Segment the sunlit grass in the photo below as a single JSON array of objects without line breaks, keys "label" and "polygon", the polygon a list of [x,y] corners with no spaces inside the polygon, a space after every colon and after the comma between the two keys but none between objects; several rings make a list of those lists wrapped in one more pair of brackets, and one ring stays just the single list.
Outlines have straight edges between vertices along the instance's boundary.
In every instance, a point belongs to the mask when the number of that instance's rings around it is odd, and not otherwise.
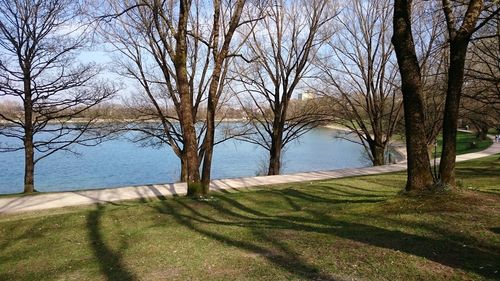
[{"label": "sunlit grass", "polygon": [[[457,155],[475,152],[480,151],[485,149],[491,145],[493,141],[488,138],[483,140],[479,138],[473,133],[463,132],[459,131],[457,134],[456,151]],[[442,136],[440,135],[437,140],[437,148],[436,152],[433,149],[432,154],[436,153],[437,158],[441,156],[442,146]]]},{"label": "sunlit grass", "polygon": [[405,173],[400,173],[264,187],[235,192],[213,193],[213,201],[199,202],[184,198],[163,198],[146,202],[136,201],[87,207],[68,208],[34,213],[0,216],[0,280],[353,280],[475,280],[500,278],[500,154],[490,157],[458,164],[458,176],[464,189],[458,192],[412,197],[399,195],[405,183]]}]

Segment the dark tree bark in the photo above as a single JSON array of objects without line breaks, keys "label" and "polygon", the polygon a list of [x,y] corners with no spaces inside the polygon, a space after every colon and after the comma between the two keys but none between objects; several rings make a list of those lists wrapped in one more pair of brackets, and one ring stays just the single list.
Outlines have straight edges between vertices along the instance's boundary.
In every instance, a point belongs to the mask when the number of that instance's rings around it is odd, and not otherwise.
[{"label": "dark tree bark", "polygon": [[180,180],[182,182],[187,182],[187,173],[188,169],[187,166],[187,162],[186,157],[184,151],[181,155],[180,159],[181,163],[181,167]]},{"label": "dark tree bark", "polygon": [[30,66],[28,62],[28,66],[24,65],[24,91],[25,95],[24,104],[24,110],[25,114],[24,121],[24,148],[25,160],[24,167],[25,165],[24,184],[24,193],[32,193],[35,191],[34,186],[34,175],[35,157],[34,153],[33,132],[33,107],[31,85],[31,79],[29,71]]},{"label": "dark tree bark", "polygon": [[[271,146],[269,152],[269,156],[268,175],[279,175],[281,170],[281,155],[283,143],[283,137],[282,139],[283,133],[280,125],[276,125],[273,129],[273,136],[271,140]],[[276,120],[276,123],[279,123],[279,120]]]},{"label": "dark tree bark", "polygon": [[370,150],[373,157],[373,158],[372,162],[374,166],[378,166],[386,164],[385,163],[385,145],[380,143],[376,143],[375,141],[368,142]]},{"label": "dark tree bark", "polygon": [[456,141],[458,122],[460,101],[462,93],[462,89],[464,78],[464,69],[466,58],[468,45],[471,37],[474,32],[483,8],[483,0],[473,0],[469,1],[462,23],[458,28],[456,22],[455,16],[451,2],[447,0],[443,0],[443,11],[445,16],[448,29],[449,43],[449,56],[448,81],[445,106],[443,120],[443,147],[441,156],[439,174],[441,184],[450,188],[455,188]]},{"label": "dark tree bark", "polygon": [[443,120],[443,144],[439,171],[440,179],[440,183],[449,187],[455,187],[455,171],[456,149],[456,141],[458,124],[459,108],[464,75],[464,68],[467,50],[468,39],[465,41],[461,40],[458,42],[454,40],[450,42],[450,64],[448,72],[448,82]]},{"label": "dark tree bark", "polygon": [[180,1],[179,6],[179,15],[177,31],[175,36],[176,42],[176,52],[173,61],[175,67],[176,75],[177,88],[180,98],[180,122],[183,129],[182,131],[184,143],[184,148],[186,153],[187,177],[187,182],[188,188],[186,195],[196,197],[203,195],[201,185],[201,181],[199,169],[200,165],[200,161],[198,157],[198,143],[197,136],[194,124],[195,118],[193,110],[194,105],[189,85],[189,81],[187,67],[187,30],[191,1]]},{"label": "dark tree bark", "polygon": [[395,0],[393,25],[394,31],[392,41],[394,45],[401,75],[404,110],[408,168],[408,172],[406,188],[407,191],[420,191],[432,188],[433,181],[425,136],[424,116],[423,111],[422,88],[421,74],[419,65],[415,50],[411,27],[411,0]]}]

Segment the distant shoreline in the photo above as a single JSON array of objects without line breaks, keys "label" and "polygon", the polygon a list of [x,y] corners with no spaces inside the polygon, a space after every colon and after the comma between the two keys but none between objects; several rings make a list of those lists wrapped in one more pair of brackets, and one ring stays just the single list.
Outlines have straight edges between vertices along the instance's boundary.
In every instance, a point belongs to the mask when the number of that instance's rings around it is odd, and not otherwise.
[{"label": "distant shoreline", "polygon": [[347,132],[350,131],[348,128],[340,125],[334,124],[330,124],[321,126],[320,127],[331,129],[334,130],[343,131]]},{"label": "distant shoreline", "polygon": [[[124,123],[128,122],[133,123],[131,122],[154,123],[158,123],[162,121],[154,119],[132,119],[98,119],[91,121],[94,123]],[[64,121],[55,119],[48,122],[47,124],[57,124],[61,122],[68,124],[81,124],[89,122],[91,120],[84,118],[72,118],[74,119]],[[226,118],[224,119],[216,119],[215,122],[244,122],[248,119],[240,118]],[[0,120],[0,124],[10,124],[12,123],[4,120]],[[178,120],[170,119],[171,122],[178,122]]]},{"label": "distant shoreline", "polygon": [[[150,123],[160,123],[161,121],[154,119],[133,119],[127,118],[129,119],[97,119],[91,122],[96,123],[127,123],[127,122],[131,123],[135,122]],[[346,127],[340,125],[334,124],[329,124],[327,125],[322,125],[318,127],[322,128],[326,128],[341,131],[351,131]],[[82,124],[86,123],[90,121],[89,119],[81,118],[74,118],[70,120],[64,121],[62,123],[71,124]],[[215,122],[239,122],[243,123],[248,121],[248,119],[242,118],[226,118],[222,119],[216,119]],[[51,120],[46,124],[59,124],[61,120]],[[11,123],[4,120],[0,120],[0,124],[7,125]],[[171,122],[179,122],[178,120],[174,120],[170,119]]]}]

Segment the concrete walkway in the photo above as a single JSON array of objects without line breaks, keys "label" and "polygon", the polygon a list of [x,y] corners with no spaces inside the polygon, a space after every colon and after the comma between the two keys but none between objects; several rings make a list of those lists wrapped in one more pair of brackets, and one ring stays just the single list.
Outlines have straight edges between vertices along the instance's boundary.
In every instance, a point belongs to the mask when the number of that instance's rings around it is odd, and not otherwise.
[{"label": "concrete walkway", "polygon": [[[187,191],[187,187],[185,183],[177,183],[173,184],[167,184],[149,185],[107,189],[67,192],[49,193],[0,199],[0,213],[14,213],[41,210],[64,207],[102,203],[106,203],[125,200],[159,198],[180,195],[185,195]],[[266,176],[239,178],[233,179],[213,180],[210,186],[211,190],[223,190],[238,189],[257,186],[310,181],[331,179],[364,175],[370,175],[390,172],[403,171],[406,169],[406,161],[395,164],[373,167],[344,169],[327,171],[297,173],[288,175]],[[457,162],[475,159],[495,154],[500,153],[500,143],[495,143],[485,150],[479,152],[466,154],[457,156]]]}]

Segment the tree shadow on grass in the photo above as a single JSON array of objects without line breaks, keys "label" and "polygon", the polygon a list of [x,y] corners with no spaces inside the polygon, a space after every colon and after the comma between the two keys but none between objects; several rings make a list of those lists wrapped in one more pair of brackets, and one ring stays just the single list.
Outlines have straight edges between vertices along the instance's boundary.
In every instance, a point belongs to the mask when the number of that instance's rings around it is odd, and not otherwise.
[{"label": "tree shadow on grass", "polygon": [[[373,190],[368,193],[363,191],[349,191],[347,190],[353,187],[350,185],[336,184],[337,187],[330,186],[326,185],[319,185],[318,187],[322,188],[325,192],[326,189],[329,195],[333,195],[340,196],[344,198],[349,197],[349,199],[335,199],[327,198],[312,194],[309,193],[312,191],[305,192],[291,188],[287,189],[287,194],[292,196],[299,197],[315,202],[343,203],[352,203],[365,201],[378,202],[382,198],[387,197],[387,194],[381,194],[377,191]],[[368,198],[374,198],[372,199],[366,199]]]},{"label": "tree shadow on grass", "polygon": [[[101,271],[106,277],[107,280],[126,281],[130,281],[138,279],[131,272],[127,270],[122,261],[122,256],[119,252],[114,250],[107,246],[101,232],[100,225],[101,218],[104,210],[104,205],[98,204],[95,210],[92,210],[87,217],[87,224],[89,239],[92,249],[100,267]],[[127,245],[125,241],[122,241],[121,250],[125,249]]]},{"label": "tree shadow on grass", "polygon": [[493,227],[488,229],[490,230],[490,231],[497,234],[500,234],[500,227]]},{"label": "tree shadow on grass", "polygon": [[457,172],[459,178],[465,178],[463,179],[474,178],[495,177],[499,177],[499,170],[495,168],[491,167],[490,168],[486,167],[477,167],[472,168],[460,168]]},{"label": "tree shadow on grass", "polygon": [[[448,266],[475,273],[488,278],[499,278],[498,273],[494,272],[500,267],[500,255],[494,251],[472,245],[463,246],[464,237],[452,236],[441,239],[416,235],[362,223],[362,218],[351,221],[337,219],[319,210],[306,210],[296,215],[283,214],[273,215],[257,210],[258,206],[252,208],[224,194],[217,194],[218,201],[203,203],[198,209],[190,206],[189,201],[181,199],[162,201],[158,211],[171,216],[180,224],[185,226],[192,231],[212,239],[253,253],[261,256],[277,266],[300,278],[307,279],[335,280],[336,277],[324,273],[318,268],[302,259],[296,252],[280,240],[271,236],[269,230],[283,230],[301,232],[325,234],[360,242],[377,247],[399,251],[414,255]],[[236,226],[249,229],[258,239],[258,243],[243,240],[223,234],[219,231],[209,230],[212,225],[227,226]],[[287,197],[289,200],[301,200],[340,203],[345,200],[333,200],[302,192],[292,192],[286,190],[281,194],[273,195]],[[301,203],[295,203],[293,209],[297,210]],[[271,246],[258,245],[263,244]]]},{"label": "tree shadow on grass", "polygon": [[[458,229],[448,228],[444,228],[439,225],[427,222],[406,221],[402,219],[391,218],[386,216],[368,215],[364,215],[361,219],[376,220],[380,221],[381,220],[392,225],[400,227],[419,229],[425,230],[433,233],[445,239],[450,241],[454,241],[459,246],[464,247],[468,247],[471,245],[475,245],[474,247],[484,252],[500,253],[500,247],[496,245],[492,245],[488,243],[484,243],[483,241],[476,239],[476,237],[463,235],[462,230]],[[488,229],[493,232],[492,228]]]},{"label": "tree shadow on grass", "polygon": [[[344,190],[347,190],[356,191],[351,194],[358,195],[369,194],[379,196],[390,196],[394,194],[396,190],[402,186],[404,186],[404,181],[403,184],[395,186],[393,185],[384,185],[384,189],[382,190],[378,188],[362,188],[358,186],[356,186],[352,184],[345,184],[335,183],[336,188],[337,187],[345,187],[348,188]],[[381,186],[381,183],[376,181],[372,181],[367,179],[363,179],[363,181],[379,186]],[[331,188],[333,186],[326,186]]]},{"label": "tree shadow on grass", "polygon": [[[442,237],[440,239],[407,233],[397,230],[390,230],[376,226],[366,224],[358,223],[358,221],[369,220],[369,217],[360,217],[354,222],[348,221],[335,221],[342,227],[335,228],[332,234],[341,237],[375,246],[404,252],[408,254],[415,255],[448,266],[460,269],[478,274],[488,278],[497,278],[500,276],[497,271],[500,267],[500,253],[493,247],[474,245],[471,243],[476,243],[475,239],[437,227],[431,224],[422,224],[416,225],[402,221],[392,221],[400,225],[406,225],[408,227],[418,227],[440,233]],[[321,212],[310,211],[314,217],[322,221],[333,221],[328,216]]]},{"label": "tree shadow on grass", "polygon": [[[23,224],[11,224],[7,230],[8,236],[3,238],[3,242],[0,242],[0,280],[38,280],[43,279],[45,280],[54,279],[55,273],[60,274],[71,271],[72,261],[65,261],[63,264],[53,263],[49,266],[34,269],[18,271],[14,269],[18,268],[17,265],[26,261],[39,258],[40,252],[34,251],[32,245],[33,241],[37,241],[42,240],[46,236],[44,228],[50,223],[46,218],[32,223],[27,229],[20,231],[16,229],[18,226],[23,227]],[[26,246],[19,249],[15,244],[22,244]],[[18,249],[13,250],[8,248],[11,246]],[[21,233],[18,235],[15,233]]]},{"label": "tree shadow on grass", "polygon": [[[238,248],[251,252],[266,259],[281,268],[301,278],[306,279],[333,281],[341,279],[321,273],[319,269],[302,260],[297,253],[290,249],[284,244],[277,239],[271,237],[259,227],[252,227],[252,232],[259,236],[260,240],[267,242],[275,246],[275,250],[267,247],[260,246],[253,242],[239,240],[236,238],[226,236],[217,232],[206,229],[200,225],[200,221],[197,217],[203,218],[206,223],[224,224],[221,221],[212,219],[208,216],[202,214],[193,208],[188,208],[192,215],[183,215],[176,209],[190,207],[181,200],[167,200],[157,209],[162,213],[170,215],[180,224],[194,232],[202,235],[219,242]],[[245,227],[245,224],[240,225]]]}]

